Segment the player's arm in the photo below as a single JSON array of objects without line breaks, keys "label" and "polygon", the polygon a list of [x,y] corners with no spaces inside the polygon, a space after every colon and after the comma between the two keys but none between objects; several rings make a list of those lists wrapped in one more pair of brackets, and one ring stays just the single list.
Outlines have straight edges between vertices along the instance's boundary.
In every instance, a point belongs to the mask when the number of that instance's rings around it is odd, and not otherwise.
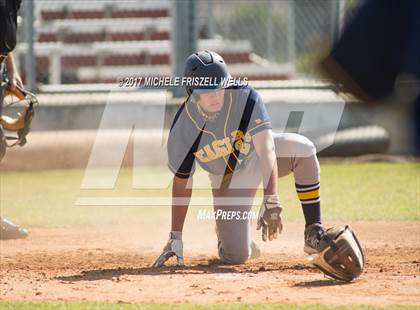
[{"label": "player's arm", "polygon": [[177,231],[182,232],[184,226],[185,218],[187,215],[188,207],[190,203],[192,191],[192,186],[193,178],[182,178],[174,176],[172,188],[172,220],[171,231]]},{"label": "player's arm", "polygon": [[274,141],[271,129],[265,129],[252,136],[254,146],[260,161],[262,171],[264,188],[264,199],[259,212],[257,228],[258,230],[262,228],[262,237],[263,241],[270,240],[276,239],[278,234],[282,232],[282,220],[280,215],[282,210],[277,192],[277,181],[278,177],[277,162],[275,151]]},{"label": "player's arm", "polygon": [[172,195],[172,219],[171,230],[173,231],[182,232],[192,193],[192,186],[193,178],[182,178],[174,176],[173,180]]},{"label": "player's arm", "polygon": [[[15,63],[13,54],[14,53],[10,52],[7,57],[5,61],[6,66],[11,89],[13,92],[16,88],[16,86],[23,88],[23,84]],[[17,131],[24,127],[24,122],[25,118],[26,110],[21,114],[20,113],[18,118],[13,118],[6,116],[0,116],[0,123],[5,129],[13,131]]]},{"label": "player's arm", "polygon": [[257,154],[260,160],[262,170],[264,186],[264,195],[277,195],[277,182],[278,176],[277,163],[274,145],[274,141],[271,129],[266,129],[252,136],[254,146]]},{"label": "player's arm", "polygon": [[162,267],[167,260],[172,256],[176,256],[178,265],[184,265],[183,249],[182,232],[192,193],[192,177],[182,178],[175,175],[173,179],[172,196],[172,219],[171,230],[168,241],[161,254],[156,260],[152,266],[152,267],[157,268]]},{"label": "player's arm", "polygon": [[16,86],[23,88],[23,84],[15,63],[13,54],[14,53],[10,52],[7,57],[5,62],[6,64],[8,76],[10,83],[11,90],[14,91],[16,88]]},{"label": "player's arm", "polygon": [[195,148],[191,145],[194,141],[190,144],[187,142],[191,140],[187,135],[188,131],[184,127],[182,111],[183,113],[183,105],[178,111],[176,115],[169,134],[167,147],[168,155],[168,167],[174,175],[173,179],[172,190],[171,230],[168,241],[161,254],[157,259],[152,266],[156,268],[163,266],[166,261],[172,256],[176,256],[178,265],[184,265],[182,233],[185,220],[192,193],[192,187],[195,158],[193,154]]}]

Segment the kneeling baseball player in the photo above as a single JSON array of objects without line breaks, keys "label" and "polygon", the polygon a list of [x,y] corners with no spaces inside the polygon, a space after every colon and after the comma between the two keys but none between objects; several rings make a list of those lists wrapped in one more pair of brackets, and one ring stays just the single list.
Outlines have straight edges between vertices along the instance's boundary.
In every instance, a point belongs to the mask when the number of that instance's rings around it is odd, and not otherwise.
[{"label": "kneeling baseball player", "polygon": [[[264,189],[264,197],[258,214],[257,229],[262,231],[262,241],[274,240],[282,230],[281,205],[277,190],[277,179],[293,172],[297,194],[300,199],[305,220],[304,239],[304,251],[308,254],[320,253],[332,246],[338,233],[331,234],[321,225],[320,188],[320,168],[314,144],[304,136],[290,133],[276,134],[272,132],[272,127],[268,114],[259,94],[252,87],[245,85],[232,85],[223,82],[231,78],[224,60],[216,52],[204,51],[190,55],[186,62],[184,78],[191,79],[204,77],[216,82],[209,86],[194,85],[186,88],[189,97],[182,105],[175,116],[168,139],[168,160],[170,170],[174,173],[172,195],[172,224],[169,240],[161,254],[154,263],[152,267],[161,267],[171,256],[176,256],[178,265],[184,265],[182,234],[183,226],[192,192],[193,175],[196,161],[208,172],[212,187],[214,210],[216,214],[221,210],[237,215],[249,213],[259,184],[263,181]],[[257,244],[251,240],[251,223],[249,217],[235,216],[232,218],[216,217],[216,230],[218,241],[218,253],[222,262],[230,264],[240,264],[251,258],[256,258],[261,254]]]}]

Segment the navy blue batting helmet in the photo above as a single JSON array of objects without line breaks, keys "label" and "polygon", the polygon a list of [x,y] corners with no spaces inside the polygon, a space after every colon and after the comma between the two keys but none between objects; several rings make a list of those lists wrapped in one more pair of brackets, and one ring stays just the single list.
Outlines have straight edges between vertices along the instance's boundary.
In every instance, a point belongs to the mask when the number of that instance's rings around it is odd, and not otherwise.
[{"label": "navy blue batting helmet", "polygon": [[211,90],[222,88],[231,77],[228,71],[227,65],[221,56],[215,52],[206,50],[194,53],[189,56],[186,61],[184,73],[184,77],[189,78],[208,78],[212,81],[210,84],[202,85],[187,85],[186,88],[188,95],[192,95],[193,91],[198,92],[205,92]]}]

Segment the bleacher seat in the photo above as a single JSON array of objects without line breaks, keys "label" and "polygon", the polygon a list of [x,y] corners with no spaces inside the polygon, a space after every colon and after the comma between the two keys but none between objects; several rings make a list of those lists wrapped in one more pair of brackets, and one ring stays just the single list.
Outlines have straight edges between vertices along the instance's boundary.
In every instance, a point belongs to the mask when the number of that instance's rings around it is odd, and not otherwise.
[{"label": "bleacher seat", "polygon": [[169,10],[165,8],[159,9],[123,9],[115,8],[117,9],[112,9],[111,16],[113,18],[136,18],[151,17],[155,18],[158,17],[168,17],[169,15]]},{"label": "bleacher seat", "polygon": [[[171,75],[170,67],[172,48],[170,40],[172,31],[171,4],[170,0],[144,0],[140,1],[114,0],[103,1],[99,0],[84,1],[80,0],[67,1],[37,0],[36,5],[37,19],[35,32],[36,36],[35,50],[37,75],[42,77],[44,83],[50,72],[50,66],[53,62],[51,57],[58,57],[63,80],[70,77],[72,81],[84,83],[99,82],[115,82],[116,77],[126,72],[131,75],[152,76],[162,76]],[[264,79],[287,79],[291,71],[283,66],[272,65],[267,67],[253,62],[251,55],[253,50],[249,41],[238,40],[232,41],[220,38],[199,40],[199,49],[209,49],[220,53],[231,66],[234,76],[242,77],[246,75],[250,78],[259,80]],[[17,49],[24,52],[26,48],[25,43],[20,43]],[[130,72],[134,68],[136,72]]]}]

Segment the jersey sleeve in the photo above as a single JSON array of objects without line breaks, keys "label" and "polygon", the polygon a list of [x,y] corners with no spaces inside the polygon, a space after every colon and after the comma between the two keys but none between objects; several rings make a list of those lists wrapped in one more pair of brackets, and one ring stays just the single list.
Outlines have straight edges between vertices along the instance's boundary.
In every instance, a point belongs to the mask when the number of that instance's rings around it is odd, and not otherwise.
[{"label": "jersey sleeve", "polygon": [[250,110],[252,109],[251,115],[248,127],[248,134],[254,135],[264,130],[268,129],[272,129],[272,124],[265,106],[261,97],[254,89],[249,96],[249,104]]},{"label": "jersey sleeve", "polygon": [[168,167],[174,175],[180,178],[187,178],[193,175],[195,168],[195,161],[194,150],[196,146],[195,141],[189,141],[195,139],[190,139],[191,132],[188,131],[183,120],[183,115],[184,109],[181,108],[175,117],[169,134],[167,147],[168,155]]}]

